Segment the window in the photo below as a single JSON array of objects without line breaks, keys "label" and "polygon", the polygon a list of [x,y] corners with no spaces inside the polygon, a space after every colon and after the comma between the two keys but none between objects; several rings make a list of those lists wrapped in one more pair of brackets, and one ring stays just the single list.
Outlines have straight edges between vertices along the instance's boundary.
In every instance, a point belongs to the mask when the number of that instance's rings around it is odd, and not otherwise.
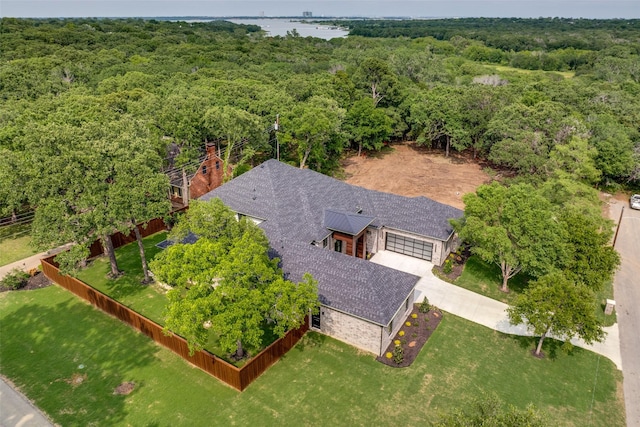
[{"label": "window", "polygon": [[320,313],[316,314],[312,314],[311,319],[311,325],[313,328],[320,329],[321,327],[321,318]]},{"label": "window", "polygon": [[389,325],[388,330],[388,335],[391,335],[393,331],[393,326],[394,320],[392,319]]},{"label": "window", "polygon": [[322,243],[323,243],[322,246],[324,248],[326,248],[328,245],[328,238],[325,238]]},{"label": "window", "polygon": [[208,166],[204,165],[202,167],[202,174],[205,175],[207,174],[207,167]]},{"label": "window", "polygon": [[407,298],[405,302],[405,311],[409,309],[409,298]]},{"label": "window", "polygon": [[340,240],[335,240],[334,245],[334,249],[337,253],[338,252],[342,253],[343,246],[343,242]]},{"label": "window", "polygon": [[220,165],[219,161],[216,161],[215,166],[216,164],[216,169],[217,171],[220,167]]}]

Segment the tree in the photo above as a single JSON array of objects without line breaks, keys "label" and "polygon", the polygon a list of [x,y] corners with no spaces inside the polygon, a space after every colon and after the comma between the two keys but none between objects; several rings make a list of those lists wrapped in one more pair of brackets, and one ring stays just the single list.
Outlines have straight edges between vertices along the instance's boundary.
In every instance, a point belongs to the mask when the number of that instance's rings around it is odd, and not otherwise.
[{"label": "tree", "polygon": [[297,152],[300,168],[304,168],[310,159],[316,162],[325,162],[330,158],[342,152],[344,148],[342,125],[345,113],[334,100],[323,97],[312,97],[307,102],[300,104],[283,117],[282,125],[283,133],[283,142],[293,145]]},{"label": "tree", "polygon": [[496,182],[479,187],[476,192],[464,195],[465,211],[463,219],[450,221],[461,238],[472,245],[471,250],[486,262],[497,264],[501,270],[503,280],[501,290],[508,293],[508,280],[523,270],[534,276],[539,276],[548,272],[556,266],[564,255],[563,230],[555,219],[551,205],[541,194],[528,184],[520,184],[507,187]]},{"label": "tree", "polygon": [[606,283],[612,280],[616,269],[620,263],[620,256],[610,244],[613,232],[612,221],[604,219],[600,216],[588,215],[581,209],[573,207],[565,207],[560,213],[558,218],[565,231],[567,248],[566,255],[561,261],[566,276],[574,282],[583,284],[596,293],[600,291]]},{"label": "tree", "polygon": [[360,156],[363,147],[369,150],[381,150],[384,140],[388,139],[392,132],[392,119],[385,114],[384,110],[376,108],[371,99],[366,98],[356,102],[348,111],[345,122],[345,126],[351,137],[358,145],[358,156]]},{"label": "tree", "polygon": [[397,92],[397,79],[395,75],[391,70],[387,62],[377,57],[368,57],[361,62],[353,77],[357,85],[363,88],[367,88],[370,92],[374,106],[376,106],[384,99],[386,104],[393,105]]},{"label": "tree", "polygon": [[541,277],[535,282],[530,284],[507,310],[510,321],[515,324],[525,323],[533,333],[540,336],[534,355],[540,356],[544,339],[551,334],[563,340],[567,341],[577,336],[589,344],[595,341],[603,341],[605,334],[601,324],[596,316],[596,300],[592,291],[582,284],[573,282],[561,272],[555,272]]},{"label": "tree", "polygon": [[150,263],[156,278],[174,287],[167,294],[169,301],[165,313],[166,319],[165,328],[186,337],[191,352],[203,347],[207,340],[211,328],[219,337],[219,343],[223,350],[240,358],[244,356],[245,349],[255,350],[261,346],[265,325],[272,322],[275,335],[282,336],[289,330],[300,326],[309,312],[316,312],[318,307],[317,282],[307,274],[299,284],[285,280],[277,258],[271,259],[268,254],[269,244],[262,230],[246,218],[236,221],[233,212],[218,199],[212,201],[195,203],[172,231],[170,238],[175,239],[188,231],[198,235],[198,240],[192,244],[175,243]]},{"label": "tree", "polygon": [[230,172],[230,158],[234,147],[238,146],[244,140],[250,141],[254,147],[259,146],[266,141],[266,135],[259,117],[238,108],[229,106],[225,106],[219,107],[215,106],[208,109],[205,114],[204,118],[204,122],[208,132],[208,136],[215,139],[222,138],[226,143],[225,152],[223,162],[223,167],[226,181],[231,178]]},{"label": "tree", "polygon": [[[33,239],[38,246],[45,247],[72,242],[79,247],[61,257],[63,270],[71,270],[86,257],[88,245],[99,238],[110,261],[110,276],[115,277],[120,274],[110,235],[117,231],[128,233],[132,228],[132,224],[138,221],[144,222],[167,212],[169,205],[166,200],[168,180],[160,171],[161,161],[154,147],[146,124],[125,116],[116,121],[82,123],[76,127],[52,123],[45,127],[37,126],[29,130],[25,138],[32,157],[29,166],[31,204],[36,210],[33,226]],[[47,180],[36,180],[35,176],[47,176]],[[46,140],[40,136],[42,132],[48,132]],[[141,252],[143,263],[145,259]]]},{"label": "tree", "polygon": [[410,106],[410,117],[412,132],[418,144],[430,144],[444,140],[447,158],[452,147],[459,151],[467,147],[470,140],[469,135],[462,112],[463,108],[463,101],[459,90],[445,86],[437,86],[430,90],[425,92]]}]

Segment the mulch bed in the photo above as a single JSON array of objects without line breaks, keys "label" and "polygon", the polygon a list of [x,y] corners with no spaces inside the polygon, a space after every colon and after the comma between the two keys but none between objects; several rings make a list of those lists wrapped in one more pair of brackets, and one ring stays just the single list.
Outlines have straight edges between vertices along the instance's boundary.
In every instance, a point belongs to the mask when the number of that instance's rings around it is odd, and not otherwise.
[{"label": "mulch bed", "polygon": [[[17,290],[31,290],[43,288],[52,285],[51,280],[46,277],[43,272],[39,271],[36,274],[28,278],[26,284],[22,287]],[[0,292],[10,291],[10,289],[0,286]]]},{"label": "mulch bed", "polygon": [[[413,310],[404,321],[401,330],[396,334],[388,347],[382,355],[375,359],[386,365],[394,367],[406,367],[411,365],[419,353],[426,342],[433,333],[442,319],[442,312],[436,308],[432,307],[428,313],[420,313],[418,304],[414,304]],[[402,361],[398,363],[392,358],[386,358],[386,353],[393,353],[396,346],[394,341],[400,340],[400,345],[404,351],[404,356]],[[411,322],[411,326],[406,326],[406,322]],[[414,314],[418,316],[415,319],[411,316]],[[400,331],[405,333],[401,336]]]}]

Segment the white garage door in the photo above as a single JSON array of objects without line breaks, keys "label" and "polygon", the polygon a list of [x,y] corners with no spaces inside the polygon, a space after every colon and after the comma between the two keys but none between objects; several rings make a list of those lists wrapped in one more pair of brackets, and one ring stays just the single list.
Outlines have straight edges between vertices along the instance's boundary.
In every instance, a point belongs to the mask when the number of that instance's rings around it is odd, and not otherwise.
[{"label": "white garage door", "polygon": [[391,233],[387,233],[386,238],[385,249],[390,251],[395,252],[425,260],[431,261],[432,257],[433,244],[428,242],[422,241]]}]

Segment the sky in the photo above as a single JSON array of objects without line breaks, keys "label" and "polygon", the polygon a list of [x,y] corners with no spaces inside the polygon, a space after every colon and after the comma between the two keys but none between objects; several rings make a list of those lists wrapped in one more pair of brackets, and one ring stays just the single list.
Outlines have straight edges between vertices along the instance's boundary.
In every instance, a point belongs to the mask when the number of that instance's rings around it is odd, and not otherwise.
[{"label": "sky", "polygon": [[214,17],[235,16],[301,16],[303,11],[311,11],[314,17],[335,16],[389,17],[393,16],[418,18],[423,17],[559,17],[586,18],[640,18],[640,0],[394,0],[380,1],[358,0],[308,0],[286,1],[260,0],[122,0],[0,0],[0,16],[5,17],[157,17],[180,16],[210,16]]}]

